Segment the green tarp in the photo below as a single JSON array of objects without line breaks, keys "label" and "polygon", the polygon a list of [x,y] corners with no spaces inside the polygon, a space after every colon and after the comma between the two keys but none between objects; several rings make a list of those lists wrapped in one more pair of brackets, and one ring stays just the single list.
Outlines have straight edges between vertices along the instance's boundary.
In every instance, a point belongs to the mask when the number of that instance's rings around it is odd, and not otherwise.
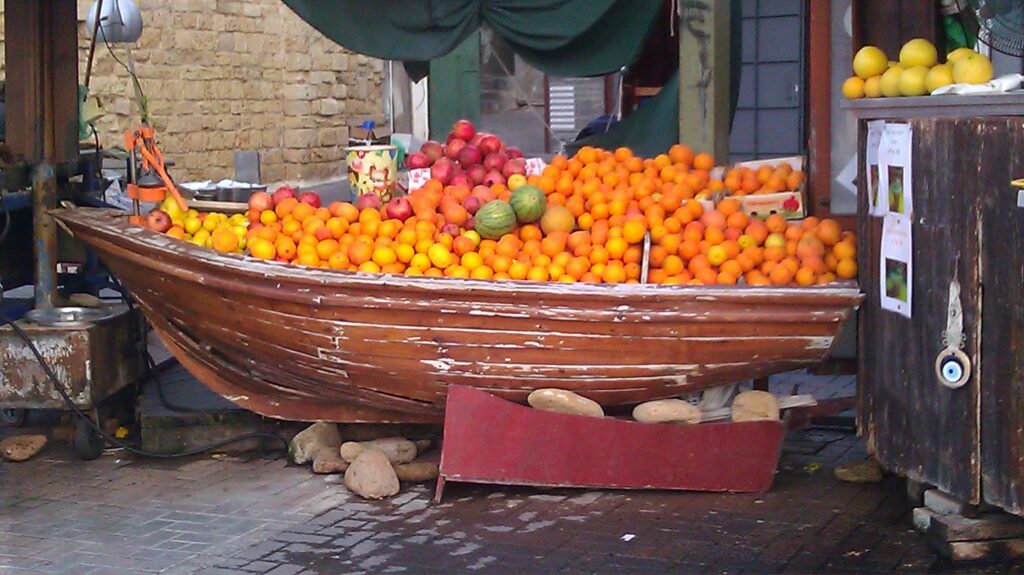
[{"label": "green tarp", "polygon": [[595,76],[611,73],[631,64],[640,55],[663,0],[375,0],[283,0],[295,13],[334,42],[353,51],[380,59],[404,61],[411,76],[416,80],[426,75],[428,61],[448,53],[485,23],[507,41],[514,51],[539,70],[555,76]]}]

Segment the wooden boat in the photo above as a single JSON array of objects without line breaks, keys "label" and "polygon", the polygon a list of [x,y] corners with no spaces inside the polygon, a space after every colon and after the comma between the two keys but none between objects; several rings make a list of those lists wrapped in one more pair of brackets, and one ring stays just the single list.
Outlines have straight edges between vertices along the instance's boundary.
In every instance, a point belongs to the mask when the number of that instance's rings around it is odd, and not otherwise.
[{"label": "wooden boat", "polygon": [[787,288],[567,284],[412,277],[316,269],[216,252],[132,225],[120,211],[78,208],[53,211],[56,220],[93,249],[132,294],[157,333],[184,366],[210,388],[239,405],[266,416],[290,420],[433,422],[442,420],[448,384],[469,385],[520,402],[535,388],[552,387],[574,390],[606,406],[624,406],[820,363],[829,351],[842,324],[862,297],[855,285]]}]

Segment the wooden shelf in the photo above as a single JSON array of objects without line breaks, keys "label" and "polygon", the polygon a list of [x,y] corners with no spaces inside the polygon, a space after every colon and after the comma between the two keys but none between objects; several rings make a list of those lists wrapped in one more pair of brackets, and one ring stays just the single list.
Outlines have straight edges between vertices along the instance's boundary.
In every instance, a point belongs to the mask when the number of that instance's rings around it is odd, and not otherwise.
[{"label": "wooden shelf", "polygon": [[861,99],[844,101],[842,107],[851,111],[857,119],[944,117],[1015,116],[1024,116],[1024,91],[1015,91],[1010,93],[981,95],[956,95]]}]

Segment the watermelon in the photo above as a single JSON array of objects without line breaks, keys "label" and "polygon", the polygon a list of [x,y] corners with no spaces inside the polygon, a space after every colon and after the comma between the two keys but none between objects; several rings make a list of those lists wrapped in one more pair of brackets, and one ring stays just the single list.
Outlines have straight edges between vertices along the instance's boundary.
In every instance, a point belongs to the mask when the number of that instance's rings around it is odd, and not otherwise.
[{"label": "watermelon", "polygon": [[481,207],[474,216],[474,228],[482,238],[496,240],[513,230],[516,224],[516,215],[512,207],[507,203],[501,200],[492,200]]},{"label": "watermelon", "polygon": [[546,196],[538,187],[531,185],[522,185],[512,192],[509,201],[509,203],[515,212],[518,222],[523,223],[532,223],[538,221],[542,216],[545,210],[546,204]]}]

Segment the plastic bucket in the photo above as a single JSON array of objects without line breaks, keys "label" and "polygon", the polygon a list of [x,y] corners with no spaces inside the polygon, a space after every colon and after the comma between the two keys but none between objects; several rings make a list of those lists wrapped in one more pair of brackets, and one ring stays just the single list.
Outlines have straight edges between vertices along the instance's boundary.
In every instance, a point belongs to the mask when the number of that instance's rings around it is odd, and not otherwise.
[{"label": "plastic bucket", "polygon": [[354,198],[366,193],[374,193],[380,198],[382,203],[390,200],[396,187],[398,166],[397,159],[397,147],[390,145],[364,145],[345,148],[348,177],[351,190]]}]

